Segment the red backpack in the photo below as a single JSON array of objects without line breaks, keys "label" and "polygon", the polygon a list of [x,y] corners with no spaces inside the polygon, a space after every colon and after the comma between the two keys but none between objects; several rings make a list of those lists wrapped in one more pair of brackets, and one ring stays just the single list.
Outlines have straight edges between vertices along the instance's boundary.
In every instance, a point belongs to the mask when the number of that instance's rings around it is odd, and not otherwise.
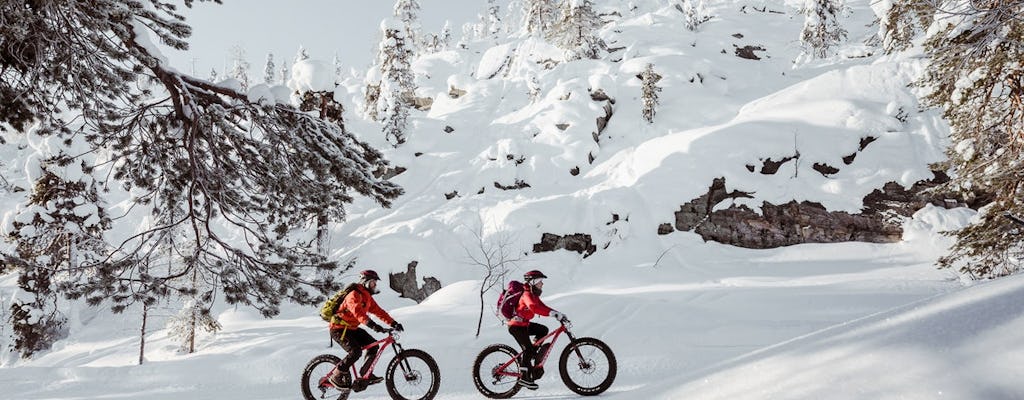
[{"label": "red backpack", "polygon": [[516,315],[516,311],[521,297],[524,291],[524,283],[515,280],[513,280],[508,282],[506,289],[500,294],[497,303],[497,308],[499,315],[507,321],[513,319]]}]

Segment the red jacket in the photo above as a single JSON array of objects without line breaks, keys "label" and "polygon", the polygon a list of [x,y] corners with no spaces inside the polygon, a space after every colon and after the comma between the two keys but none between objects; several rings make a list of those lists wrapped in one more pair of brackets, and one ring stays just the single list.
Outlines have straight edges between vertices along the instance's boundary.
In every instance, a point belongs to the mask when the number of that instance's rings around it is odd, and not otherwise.
[{"label": "red jacket", "polygon": [[394,325],[394,319],[376,303],[371,294],[363,285],[357,285],[354,290],[348,293],[343,302],[338,308],[336,315],[342,320],[342,324],[330,324],[329,330],[346,328],[355,329],[369,321],[368,313],[376,316],[389,325]]},{"label": "red jacket", "polygon": [[548,316],[553,310],[542,302],[539,297],[534,294],[528,289],[523,292],[516,309],[516,317],[507,322],[509,326],[528,326],[531,320],[535,315]]}]

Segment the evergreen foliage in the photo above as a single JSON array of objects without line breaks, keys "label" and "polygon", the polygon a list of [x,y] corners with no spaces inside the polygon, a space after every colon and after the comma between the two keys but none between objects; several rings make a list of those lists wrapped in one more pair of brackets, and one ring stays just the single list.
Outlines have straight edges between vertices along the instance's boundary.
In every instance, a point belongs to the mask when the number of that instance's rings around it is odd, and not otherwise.
[{"label": "evergreen foliage", "polygon": [[375,64],[378,69],[379,74],[368,74],[368,76],[379,76],[379,82],[370,82],[367,87],[366,97],[368,110],[373,107],[369,114],[382,119],[385,125],[383,131],[389,143],[396,147],[404,143],[410,104],[414,101],[415,91],[414,76],[411,69],[411,61],[412,53],[409,49],[402,28],[385,20],[381,27],[383,36],[379,48],[378,56]]},{"label": "evergreen foliage", "polygon": [[524,0],[523,5],[524,12],[523,19],[524,28],[527,34],[543,38],[547,37],[549,32],[555,21],[556,15],[556,7],[553,0]]},{"label": "evergreen foliage", "polygon": [[[109,185],[118,185],[133,194],[134,205],[151,213],[154,221],[166,221],[109,246],[95,257],[82,255],[83,243],[77,243],[77,257],[58,265],[83,273],[71,276],[57,288],[66,296],[86,298],[90,304],[109,302],[116,310],[179,290],[173,283],[197,269],[215,279],[218,293],[229,303],[251,305],[267,316],[277,315],[281,301],[314,304],[338,287],[329,274],[315,273],[338,267],[315,252],[307,239],[296,234],[308,226],[310,213],[321,213],[339,221],[356,192],[386,207],[403,191],[398,185],[376,178],[372,172],[388,165],[382,154],[335,124],[281,103],[249,100],[248,94],[186,75],[164,65],[148,36],[176,49],[187,49],[186,37],[192,32],[173,4],[155,0],[73,0],[0,3],[0,30],[5,44],[0,48],[0,125],[20,132],[35,123],[33,133],[84,141],[89,149],[83,161],[102,151]],[[163,234],[173,228],[183,228],[194,251],[182,268],[163,272],[142,269]],[[61,240],[58,229],[21,229],[15,239],[36,249],[56,249]],[[19,249],[4,260],[32,272],[42,262]],[[155,91],[136,86],[137,81],[153,84]],[[186,7],[202,0],[183,0]]]},{"label": "evergreen foliage", "polygon": [[[1020,267],[1012,264],[1012,260],[1020,260],[1022,237],[1012,231],[1013,223],[1001,217],[1003,213],[1024,214],[1024,96],[1024,0],[1000,1],[981,3],[951,3],[934,11],[936,21],[942,29],[928,38],[924,45],[925,53],[931,61],[917,84],[929,91],[923,100],[927,107],[940,107],[951,128],[947,167],[952,170],[952,180],[942,189],[954,191],[966,198],[978,197],[991,201],[982,210],[979,221],[956,232],[957,241],[950,253],[939,260],[942,267],[958,266],[962,272],[976,278],[991,278],[1016,272]],[[904,22],[908,18],[895,18]]]},{"label": "evergreen foliage", "polygon": [[642,115],[645,121],[652,124],[656,111],[656,107],[659,103],[658,94],[662,89],[655,84],[663,77],[655,72],[653,64],[648,64],[638,77],[641,81],[642,87]]},{"label": "evergreen foliage", "polygon": [[704,0],[683,0],[683,10],[685,17],[685,26],[690,31],[697,31],[699,26],[712,18],[709,14]]},{"label": "evergreen foliage", "polygon": [[404,29],[405,47],[414,54],[420,45],[420,32],[421,28],[419,22],[420,6],[418,0],[397,0],[393,10],[394,16],[403,23]]},{"label": "evergreen foliage", "polygon": [[268,85],[272,85],[276,82],[274,76],[276,67],[274,61],[273,53],[268,53],[266,57],[266,61],[264,71],[264,83]]},{"label": "evergreen foliage", "polygon": [[594,9],[592,0],[570,0],[564,2],[559,20],[551,27],[550,36],[552,41],[566,51],[569,60],[580,59],[599,59],[602,51],[607,49],[606,44],[597,36],[597,32],[604,24]]},{"label": "evergreen foliage", "polygon": [[829,50],[847,37],[847,31],[841,25],[838,20],[839,15],[846,9],[841,0],[806,0],[801,12],[805,17],[805,22],[800,37],[800,41],[805,50],[805,55],[820,58],[829,57]]}]

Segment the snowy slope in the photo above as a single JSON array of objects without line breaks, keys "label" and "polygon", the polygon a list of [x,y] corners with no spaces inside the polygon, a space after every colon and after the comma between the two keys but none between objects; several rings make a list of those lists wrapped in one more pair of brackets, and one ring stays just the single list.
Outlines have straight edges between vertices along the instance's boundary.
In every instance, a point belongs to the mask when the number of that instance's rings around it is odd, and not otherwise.
[{"label": "snowy slope", "polygon": [[[497,294],[488,294],[482,336],[475,338],[481,269],[469,261],[478,232],[489,242],[507,238],[509,249],[527,252],[543,233],[592,235],[599,251],[588,257],[566,251],[530,254],[513,274],[538,267],[550,276],[544,301],[572,318],[577,335],[599,337],[615,350],[619,364],[618,380],[602,398],[634,399],[733,398],[967,398],[1008,399],[1024,397],[1020,343],[1021,310],[1014,300],[1024,288],[1020,277],[965,287],[951,271],[935,270],[934,261],[950,243],[938,232],[962,226],[974,213],[928,207],[905,223],[904,242],[886,245],[855,243],[802,245],[770,250],[749,250],[705,242],[689,232],[656,235],[657,225],[669,221],[679,205],[705,193],[713,178],[726,177],[728,188],[754,193],[743,203],[757,210],[763,201],[814,200],[836,211],[859,211],[862,197],[890,180],[906,185],[931,177],[927,164],[941,160],[946,128],[934,111],[922,111],[908,85],[922,66],[914,54],[879,56],[861,42],[875,33],[867,1],[853,2],[846,23],[851,39],[836,58],[796,64],[801,18],[790,3],[727,1],[709,3],[714,18],[694,33],[684,29],[681,13],[663,1],[598,3],[620,14],[601,34],[617,51],[605,59],[556,63],[562,52],[526,36],[471,43],[468,48],[428,55],[415,62],[420,95],[435,99],[430,112],[414,112],[408,143],[393,149],[384,140],[380,124],[361,118],[361,80],[343,82],[347,126],[407,170],[393,179],[407,190],[388,210],[363,199],[350,206],[348,222],[332,226],[332,256],[383,272],[402,272],[410,261],[418,261],[417,275],[437,277],[445,286],[420,305],[386,290],[378,299],[408,330],[401,343],[432,353],[442,368],[441,399],[479,399],[470,377],[471,360],[486,344],[512,341],[489,308]],[[202,337],[196,354],[182,355],[164,330],[150,331],[144,365],[137,364],[140,316],[69,306],[72,336],[28,363],[8,360],[0,370],[0,399],[148,398],[153,399],[298,399],[298,375],[308,359],[328,350],[326,330],[311,307],[285,306],[280,317],[269,321],[250,311],[219,304],[215,310],[224,330]],[[640,118],[638,73],[650,62],[664,76],[658,113],[651,125]],[[45,142],[19,149],[3,148],[5,175],[20,177],[12,183],[26,185]],[[521,392],[517,398],[577,398],[549,372],[537,392]],[[802,158],[771,175],[750,172],[746,166],[798,153]],[[596,118],[606,114],[605,102],[590,98],[598,89],[616,100],[608,126],[595,141]],[[760,61],[736,57],[735,48],[759,45]],[[817,161],[842,168],[828,178],[810,168]],[[0,276],[0,295],[13,296],[14,276]],[[375,387],[352,398],[386,399],[384,387]],[[0,196],[6,210],[15,210],[23,194]],[[543,90],[535,102],[527,95],[534,76]],[[495,188],[519,181],[531,185],[518,191]],[[858,156],[849,166],[841,160],[853,152]],[[152,317],[158,329],[167,312]],[[877,139],[859,150],[862,138]],[[5,227],[15,214],[5,211]],[[452,87],[466,93],[450,97]]]}]

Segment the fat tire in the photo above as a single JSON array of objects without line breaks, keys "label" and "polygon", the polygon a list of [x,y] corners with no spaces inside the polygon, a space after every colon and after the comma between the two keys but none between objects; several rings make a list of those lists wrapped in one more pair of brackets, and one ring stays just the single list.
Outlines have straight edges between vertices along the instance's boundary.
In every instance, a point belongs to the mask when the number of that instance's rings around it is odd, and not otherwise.
[{"label": "fat tire", "polygon": [[[615,357],[609,346],[596,338],[585,337],[576,339],[565,348],[560,356],[559,365],[559,371],[563,382],[570,390],[580,395],[587,396],[592,396],[600,394],[607,390],[612,384],[616,376],[617,370],[617,366]],[[576,348],[587,346],[596,348],[599,351],[607,358],[609,370],[607,376],[597,386],[591,387],[584,387],[572,380],[569,375],[568,366],[569,357],[574,354]]]},{"label": "fat tire", "polygon": [[330,354],[321,354],[309,361],[303,371],[300,384],[301,386],[301,391],[305,400],[319,400],[311,391],[311,388],[319,384],[316,382],[312,382],[309,380],[313,379],[317,380],[321,377],[312,377],[311,375],[314,369],[321,364],[326,363],[333,365],[337,365],[341,361],[340,357]]},{"label": "fat tire", "polygon": [[[489,398],[496,399],[504,399],[511,398],[522,388],[514,383],[509,390],[504,392],[496,392],[489,389],[483,384],[483,379],[491,379],[491,373],[490,366],[481,365],[489,354],[498,352],[505,353],[509,359],[514,359],[517,352],[510,346],[502,344],[494,344],[485,348],[479,353],[474,362],[472,373],[473,377],[473,381],[478,391],[483,395]],[[515,367],[518,371],[519,365],[518,361],[514,361]],[[485,371],[480,370],[485,367]],[[480,375],[483,371],[483,376]]]},{"label": "fat tire", "polygon": [[[400,352],[396,356],[389,364],[386,372],[385,381],[388,392],[392,399],[399,400],[432,400],[437,394],[439,390],[440,380],[440,375],[439,368],[435,360],[429,354],[424,351],[416,349],[408,349]],[[395,385],[395,374],[399,367],[402,361],[411,358],[419,358],[426,364],[429,369],[431,376],[430,386],[427,393],[423,396],[418,398],[409,398],[405,397],[398,392]]]}]

